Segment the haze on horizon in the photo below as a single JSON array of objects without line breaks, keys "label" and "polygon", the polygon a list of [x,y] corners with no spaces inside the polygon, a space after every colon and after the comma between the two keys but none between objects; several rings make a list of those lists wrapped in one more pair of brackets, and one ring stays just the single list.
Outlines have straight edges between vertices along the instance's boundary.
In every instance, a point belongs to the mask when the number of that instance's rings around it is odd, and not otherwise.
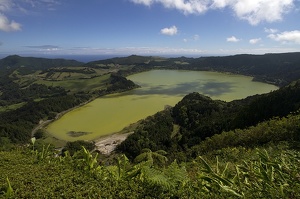
[{"label": "haze on horizon", "polygon": [[172,0],[91,0],[87,1],[77,0],[0,0],[0,55],[7,55],[13,54],[46,57],[62,55],[96,55],[111,56],[136,54],[141,55],[169,55],[198,56],[205,55],[255,54],[293,52],[300,52],[300,0]]}]

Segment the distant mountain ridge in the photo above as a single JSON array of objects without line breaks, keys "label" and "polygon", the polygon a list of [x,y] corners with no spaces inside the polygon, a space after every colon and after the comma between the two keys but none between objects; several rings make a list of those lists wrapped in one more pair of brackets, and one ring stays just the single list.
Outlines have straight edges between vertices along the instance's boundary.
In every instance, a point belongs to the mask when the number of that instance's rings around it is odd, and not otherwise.
[{"label": "distant mountain ridge", "polygon": [[30,57],[23,57],[16,55],[11,55],[1,59],[0,60],[0,71],[14,69],[21,67],[26,67],[30,70],[41,70],[54,67],[73,66],[79,66],[84,64],[75,60],[57,59],[42,58]]},{"label": "distant mountain ridge", "polygon": [[[295,52],[291,53],[285,53],[257,55],[245,54],[226,56],[214,56],[194,58],[183,57],[171,58],[167,58],[151,56],[143,56],[133,55],[126,57],[118,57],[109,59],[90,62],[85,66],[94,67],[100,64],[105,65],[111,64],[118,65],[135,65],[131,71],[135,73],[153,69],[168,69],[191,70],[218,71],[216,72],[228,72],[236,74],[240,74],[254,77],[254,80],[270,83],[280,86],[288,85],[291,82],[300,79],[300,52]],[[132,73],[122,71],[124,76]]]},{"label": "distant mountain ridge", "polygon": [[[22,71],[26,74],[29,74],[37,70],[43,70],[55,67],[68,67],[81,66],[95,68],[103,67],[108,69],[112,66],[117,67],[116,69],[119,70],[119,75],[125,76],[131,74],[153,69],[166,69],[211,71],[224,72],[252,76],[255,80],[274,84],[279,86],[283,86],[287,85],[291,82],[300,79],[300,52],[294,52],[290,53],[283,53],[258,55],[244,54],[225,56],[213,56],[194,58],[183,57],[171,58],[167,58],[156,56],[145,56],[133,55],[125,57],[118,57],[85,63],[74,60],[27,57],[22,57],[17,55],[13,55],[0,59],[0,71],[11,71],[22,67]],[[120,67],[124,66],[126,70],[120,69]]]},{"label": "distant mountain ridge", "polygon": [[129,65],[134,64],[143,64],[148,63],[151,61],[162,60],[166,60],[169,58],[165,58],[156,56],[145,56],[133,55],[129,55],[131,56],[123,57],[118,57],[107,59],[95,61],[89,62],[85,65],[103,64],[112,64],[110,63],[119,64],[125,64]]},{"label": "distant mountain ridge", "polygon": [[212,70],[223,72],[230,72],[239,74],[248,75],[255,77],[255,80],[259,80],[276,84],[281,86],[286,85],[292,81],[300,79],[300,52],[295,52],[293,53],[265,54],[263,55],[253,55],[245,54],[229,56],[221,57],[203,57],[195,59],[193,67],[201,69]]}]

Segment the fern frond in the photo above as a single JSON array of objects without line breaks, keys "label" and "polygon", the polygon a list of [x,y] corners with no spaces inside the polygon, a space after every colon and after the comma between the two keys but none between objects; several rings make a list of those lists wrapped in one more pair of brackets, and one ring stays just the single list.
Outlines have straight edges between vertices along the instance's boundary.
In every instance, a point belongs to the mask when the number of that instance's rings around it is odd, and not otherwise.
[{"label": "fern frond", "polygon": [[182,183],[184,184],[188,179],[188,174],[186,168],[183,166],[180,167],[175,159],[165,170],[165,174],[169,177],[170,180],[175,182],[178,183]]},{"label": "fern frond", "polygon": [[169,189],[169,188],[174,186],[167,176],[161,171],[158,170],[154,168],[148,167],[143,167],[142,171],[144,175],[145,180],[152,184],[158,185],[163,187]]}]

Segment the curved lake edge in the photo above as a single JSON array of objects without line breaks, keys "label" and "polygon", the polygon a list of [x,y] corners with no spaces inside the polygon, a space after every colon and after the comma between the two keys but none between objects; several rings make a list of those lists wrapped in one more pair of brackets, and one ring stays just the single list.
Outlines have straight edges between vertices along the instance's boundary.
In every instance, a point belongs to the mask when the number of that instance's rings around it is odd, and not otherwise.
[{"label": "curved lake edge", "polygon": [[[41,128],[45,129],[47,126],[59,119],[66,114],[71,111],[79,108],[99,98],[105,97],[109,95],[110,94],[120,94],[124,92],[123,90],[122,92],[108,93],[104,95],[96,97],[93,98],[77,106],[62,112],[57,114],[57,115],[55,118],[55,119],[48,121],[41,121],[46,123],[43,124],[45,125],[41,125]],[[254,76],[248,76],[234,73],[226,72],[213,71],[209,71],[203,70],[205,71],[195,70],[175,70],[178,71],[203,72],[209,72],[234,75],[238,75],[252,78],[252,81],[255,81],[253,77]],[[121,134],[119,133],[123,131],[113,132],[109,134],[100,136],[93,139],[90,140],[92,141],[98,142],[101,141],[103,139],[109,137],[107,136],[112,136],[116,134]],[[154,70],[161,70],[176,71],[173,69],[165,69],[159,68],[161,69],[152,69],[150,70],[142,71],[126,76],[127,77],[131,75],[137,74]],[[48,132],[47,133],[48,135],[57,139],[52,133]],[[128,91],[133,90],[137,88],[134,88],[132,89],[125,90]],[[258,81],[256,82],[260,82],[262,81]],[[267,83],[265,84],[269,84],[271,83]],[[60,139],[58,140],[62,140],[64,139]],[[261,82],[264,83],[266,82]],[[124,127],[125,128],[128,126]]]}]

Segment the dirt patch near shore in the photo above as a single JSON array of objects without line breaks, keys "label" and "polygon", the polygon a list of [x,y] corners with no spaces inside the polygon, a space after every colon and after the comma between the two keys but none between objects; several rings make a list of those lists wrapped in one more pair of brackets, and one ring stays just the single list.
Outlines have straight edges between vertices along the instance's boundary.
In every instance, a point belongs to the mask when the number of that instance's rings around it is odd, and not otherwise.
[{"label": "dirt patch near shore", "polygon": [[127,137],[133,133],[134,132],[128,132],[130,133],[125,133],[119,134],[119,133],[106,136],[100,138],[96,140],[95,139],[96,150],[100,151],[103,154],[108,155],[115,149],[117,145],[124,141]]}]

